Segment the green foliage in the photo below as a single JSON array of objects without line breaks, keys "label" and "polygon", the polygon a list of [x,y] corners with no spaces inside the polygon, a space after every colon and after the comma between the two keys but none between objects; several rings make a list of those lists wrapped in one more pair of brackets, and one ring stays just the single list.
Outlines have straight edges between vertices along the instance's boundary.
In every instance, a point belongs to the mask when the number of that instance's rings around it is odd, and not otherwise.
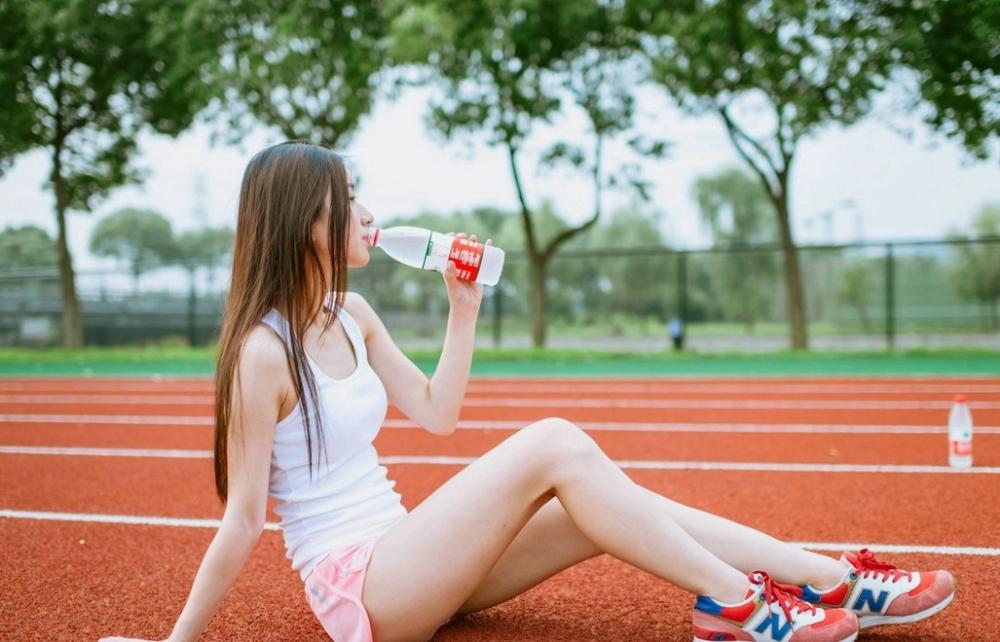
[{"label": "green foliage", "polygon": [[830,122],[848,124],[856,121],[869,111],[872,93],[882,88],[890,68],[890,57],[884,42],[885,21],[859,6],[833,0],[742,0],[708,3],[677,3],[673,9],[665,9],[661,2],[639,0],[632,3],[636,15],[649,23],[648,31],[653,37],[646,41],[645,51],[652,63],[652,77],[691,112],[732,110],[737,101],[748,96],[761,99],[772,119],[772,133],[751,147],[760,160],[780,168],[782,155],[791,155],[796,141]]},{"label": "green foliage", "polygon": [[[633,87],[643,76],[628,59],[636,35],[622,24],[620,5],[592,0],[496,0],[486,3],[469,0],[425,0],[408,5],[394,18],[390,49],[395,62],[414,66],[426,72],[420,81],[435,83],[440,91],[432,100],[428,120],[431,128],[448,140],[464,134],[484,134],[488,144],[505,149],[518,202],[526,250],[529,256],[534,345],[545,345],[547,298],[553,280],[547,277],[548,264],[559,248],[597,223],[601,216],[603,190],[629,188],[648,199],[648,188],[634,162],[609,171],[605,166],[605,140],[626,134],[632,128],[634,111]],[[555,229],[550,236],[541,232],[543,214],[526,193],[518,158],[533,128],[560,115],[567,97],[586,115],[592,134],[583,145],[562,139],[541,154],[541,169],[563,164],[587,173],[594,187],[594,205],[589,217],[579,224]],[[633,150],[652,156],[663,155],[667,144],[633,136]]]},{"label": "green foliage", "polygon": [[213,81],[225,89],[225,100],[216,113],[227,120],[226,139],[239,142],[259,123],[278,129],[288,139],[303,140],[331,147],[343,146],[372,106],[378,84],[379,73],[385,64],[387,2],[362,0],[295,0],[291,2],[275,3],[268,0],[246,0],[236,3],[225,0],[201,0],[194,5],[193,14],[198,23],[215,30],[219,64],[213,72]]},{"label": "green foliage", "polygon": [[709,230],[717,247],[776,242],[777,233],[774,218],[766,193],[759,182],[740,169],[731,168],[697,180],[692,191],[698,206],[703,222]]},{"label": "green foliage", "polygon": [[901,65],[916,74],[919,97],[928,108],[927,122],[936,129],[960,141],[971,152],[982,159],[989,155],[991,142],[996,142],[1000,134],[1000,4],[995,0],[941,0],[918,2],[910,0],[875,0],[868,3],[891,23],[892,28],[889,32],[894,52]]},{"label": "green foliage", "polygon": [[32,267],[47,267],[56,265],[57,258],[55,242],[46,231],[36,225],[26,225],[18,227],[9,227],[0,232],[0,269]]},{"label": "green foliage", "polygon": [[140,173],[128,163],[136,148],[136,137],[145,124],[163,133],[175,134],[184,129],[208,98],[196,75],[196,63],[180,39],[179,23],[183,22],[184,1],[123,0],[112,4],[96,0],[77,0],[55,4],[39,0],[0,0],[4,43],[0,73],[0,114],[5,122],[0,149],[0,162],[9,163],[18,153],[35,148],[48,148],[54,155],[53,179],[60,181],[58,199],[69,209],[87,211],[114,187],[140,178]]},{"label": "green foliage", "polygon": [[189,271],[193,271],[200,267],[206,267],[217,266],[225,263],[232,251],[235,238],[235,231],[229,227],[210,228],[209,227],[181,232],[175,239],[173,257],[180,261]]},{"label": "green foliage", "polygon": [[982,207],[974,219],[973,228],[978,239],[991,239],[992,243],[981,245],[966,245],[960,247],[958,263],[954,271],[955,282],[960,296],[967,300],[977,301],[985,305],[988,311],[988,322],[990,329],[1000,328],[1000,315],[997,310],[1000,305],[1000,204],[989,204]]},{"label": "green foliage", "polygon": [[873,303],[875,291],[873,287],[873,282],[876,277],[871,268],[871,261],[867,259],[857,259],[850,262],[841,272],[839,282],[837,286],[837,297],[838,301],[851,307],[857,312],[863,331],[868,332],[870,328],[870,321],[867,308]]},{"label": "green foliage", "polygon": [[90,249],[95,255],[120,259],[128,263],[132,275],[137,279],[142,273],[155,265],[171,258],[177,254],[170,222],[157,212],[146,209],[124,208],[100,220],[91,235]]},{"label": "green foliage", "polygon": [[47,0],[0,0],[0,123],[0,174],[23,152],[44,148],[51,161],[49,184],[54,194],[63,313],[62,338],[67,348],[82,345],[83,324],[67,242],[66,215],[69,210],[88,211],[115,187],[140,180],[142,173],[131,164],[139,135],[148,126],[158,132],[173,135],[185,129],[212,95],[211,85],[203,82],[200,74],[213,51],[188,28],[188,0],[70,0],[54,3]]},{"label": "green foliage", "polygon": [[716,247],[732,249],[736,251],[713,257],[710,276],[715,283],[714,290],[725,295],[718,297],[717,303],[726,318],[740,320],[750,329],[773,306],[773,279],[779,268],[776,258],[772,253],[743,251],[739,248],[759,244],[773,244],[777,238],[775,219],[766,193],[760,183],[743,171],[733,168],[697,180],[692,191],[699,208],[702,220],[711,233]]}]

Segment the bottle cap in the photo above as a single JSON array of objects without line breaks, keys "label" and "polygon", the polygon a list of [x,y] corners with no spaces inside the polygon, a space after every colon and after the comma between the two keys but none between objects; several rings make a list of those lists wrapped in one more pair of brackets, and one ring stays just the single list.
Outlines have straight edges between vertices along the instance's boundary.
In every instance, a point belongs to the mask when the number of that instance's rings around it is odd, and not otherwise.
[{"label": "bottle cap", "polygon": [[954,403],[966,403],[966,396],[963,394],[956,394],[953,399]]}]

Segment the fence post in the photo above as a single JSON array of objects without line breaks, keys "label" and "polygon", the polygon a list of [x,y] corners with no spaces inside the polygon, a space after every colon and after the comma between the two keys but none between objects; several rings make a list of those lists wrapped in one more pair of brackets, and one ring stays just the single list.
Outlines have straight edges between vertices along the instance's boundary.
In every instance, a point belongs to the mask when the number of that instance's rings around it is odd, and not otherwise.
[{"label": "fence post", "polygon": [[687,319],[687,255],[684,251],[678,254],[678,275],[677,279],[678,297],[678,309],[677,314],[686,329]]},{"label": "fence post", "polygon": [[492,299],[493,303],[493,344],[495,349],[500,349],[501,345],[502,306],[502,286],[498,283],[493,289]]},{"label": "fence post", "polygon": [[885,328],[886,344],[888,350],[893,350],[895,346],[895,289],[894,266],[893,244],[887,243],[885,246],[885,314],[886,324]]},{"label": "fence post", "polygon": [[187,317],[187,337],[189,346],[197,346],[196,307],[197,303],[195,281],[195,270],[190,270],[190,278]]}]

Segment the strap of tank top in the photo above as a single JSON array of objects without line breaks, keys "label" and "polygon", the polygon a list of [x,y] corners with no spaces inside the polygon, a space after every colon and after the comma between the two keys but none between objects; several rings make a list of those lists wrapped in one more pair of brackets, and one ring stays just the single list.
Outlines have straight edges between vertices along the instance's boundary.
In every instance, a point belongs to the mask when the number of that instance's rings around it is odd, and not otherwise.
[{"label": "strap of tank top", "polygon": [[[358,358],[367,361],[367,350],[364,340],[363,333],[355,320],[343,307],[338,316]],[[286,318],[275,309],[271,309],[261,321],[275,330],[285,343],[290,348],[291,333],[289,324]]]},{"label": "strap of tank top", "polygon": [[291,335],[289,323],[276,309],[272,309],[263,317],[262,322],[272,328],[281,338],[285,342],[286,346],[290,346]]},{"label": "strap of tank top", "polygon": [[364,337],[360,327],[351,315],[346,310],[342,308],[338,316],[354,348],[356,354],[359,359],[367,361],[367,349],[364,341]]}]

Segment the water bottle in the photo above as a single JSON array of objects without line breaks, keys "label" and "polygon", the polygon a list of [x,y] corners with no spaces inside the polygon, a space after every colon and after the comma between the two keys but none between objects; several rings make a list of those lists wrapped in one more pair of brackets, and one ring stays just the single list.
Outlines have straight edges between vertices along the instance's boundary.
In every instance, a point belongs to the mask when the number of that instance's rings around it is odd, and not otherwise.
[{"label": "water bottle", "polygon": [[964,395],[955,395],[950,412],[948,424],[949,444],[949,466],[957,468],[967,468],[972,466],[972,432],[973,426],[971,414]]},{"label": "water bottle", "polygon": [[498,284],[506,254],[499,248],[452,235],[443,234],[412,226],[399,226],[385,229],[373,227],[369,229],[369,244],[382,250],[392,258],[412,267],[443,272],[449,261],[456,264],[458,278],[492,286]]}]

